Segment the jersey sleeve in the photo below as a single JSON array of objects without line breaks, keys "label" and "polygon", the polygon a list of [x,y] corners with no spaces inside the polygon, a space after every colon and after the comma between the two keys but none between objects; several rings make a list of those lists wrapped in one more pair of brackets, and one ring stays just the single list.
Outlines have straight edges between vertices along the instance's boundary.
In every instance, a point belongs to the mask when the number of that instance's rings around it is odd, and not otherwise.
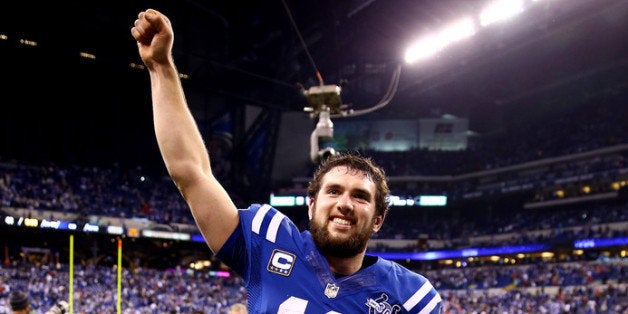
[{"label": "jersey sleeve", "polygon": [[268,243],[273,244],[278,241],[278,235],[281,234],[283,239],[292,239],[292,236],[298,234],[298,230],[294,224],[283,214],[271,206],[266,204],[262,205],[258,204],[253,204],[248,208],[239,210],[240,221],[237,227],[220,250],[217,252],[216,257],[236,272],[243,278],[244,282],[248,285],[251,279],[251,268],[259,266],[260,260],[260,255]]},{"label": "jersey sleeve", "polygon": [[394,262],[389,262],[393,267],[392,275],[389,279],[391,283],[396,282],[399,288],[398,292],[402,299],[403,303],[403,308],[410,313],[416,312],[421,313],[440,314],[442,310],[442,300],[440,295],[427,278],[422,275],[408,269]]}]

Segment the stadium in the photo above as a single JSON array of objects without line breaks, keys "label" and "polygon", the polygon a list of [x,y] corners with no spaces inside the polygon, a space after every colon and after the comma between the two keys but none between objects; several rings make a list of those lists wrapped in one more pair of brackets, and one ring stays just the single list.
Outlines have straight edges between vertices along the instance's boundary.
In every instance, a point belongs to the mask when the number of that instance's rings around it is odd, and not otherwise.
[{"label": "stadium", "polygon": [[[307,185],[315,168],[330,154],[347,150],[369,157],[385,169],[391,191],[390,210],[382,229],[370,240],[366,254],[388,258],[427,277],[442,296],[443,313],[628,313],[628,109],[628,2],[579,0],[461,1],[290,1],[209,3],[189,0],[74,3],[18,3],[0,13],[0,49],[5,101],[0,119],[0,245],[3,249],[0,270],[0,313],[10,313],[9,296],[12,290],[29,291],[34,313],[44,313],[62,299],[69,302],[69,313],[228,313],[231,304],[248,301],[242,278],[214,257],[162,161],[153,130],[149,78],[129,31],[138,12],[151,6],[169,15],[175,30],[174,53],[186,97],[210,153],[213,171],[240,209],[253,204],[271,204],[304,230],[308,228]],[[469,28],[449,40],[450,24],[466,17]]]}]

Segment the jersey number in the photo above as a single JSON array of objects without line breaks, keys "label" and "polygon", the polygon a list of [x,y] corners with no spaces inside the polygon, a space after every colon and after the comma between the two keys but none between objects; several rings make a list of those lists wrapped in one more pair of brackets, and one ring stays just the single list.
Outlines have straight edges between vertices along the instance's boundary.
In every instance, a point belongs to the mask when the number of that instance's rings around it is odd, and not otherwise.
[{"label": "jersey number", "polygon": [[[280,305],[277,314],[304,314],[308,303],[308,301],[306,300],[291,296],[287,299]],[[330,311],[325,314],[340,314],[340,312]]]}]

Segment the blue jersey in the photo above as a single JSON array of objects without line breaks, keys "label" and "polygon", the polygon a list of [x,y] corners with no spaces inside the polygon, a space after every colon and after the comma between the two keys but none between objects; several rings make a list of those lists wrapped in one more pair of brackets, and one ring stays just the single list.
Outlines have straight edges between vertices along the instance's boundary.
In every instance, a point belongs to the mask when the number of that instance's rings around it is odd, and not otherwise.
[{"label": "blue jersey", "polygon": [[380,258],[373,264],[363,268],[357,272],[337,279],[332,272],[326,260],[316,248],[309,231],[300,231],[292,221],[280,212],[268,205],[253,205],[247,209],[239,210],[240,224],[215,256],[243,277],[249,300],[249,312],[254,313],[346,313],[441,313],[441,298],[428,280],[421,275],[411,271],[394,262]]}]

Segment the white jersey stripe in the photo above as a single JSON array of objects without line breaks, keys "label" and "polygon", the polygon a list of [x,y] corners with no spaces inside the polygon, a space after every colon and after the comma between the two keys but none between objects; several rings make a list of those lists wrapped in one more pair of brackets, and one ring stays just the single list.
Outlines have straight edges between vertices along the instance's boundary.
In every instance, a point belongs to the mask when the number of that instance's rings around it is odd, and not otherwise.
[{"label": "white jersey stripe", "polygon": [[425,281],[425,283],[419,288],[415,294],[406,301],[403,305],[404,308],[408,311],[418,304],[428,293],[432,288],[431,284],[427,281]]},{"label": "white jersey stripe", "polygon": [[439,294],[436,294],[430,301],[419,313],[420,314],[426,314],[431,312],[438,304],[441,300],[441,298]]},{"label": "white jersey stripe", "polygon": [[272,219],[269,225],[266,235],[266,239],[271,242],[275,243],[278,230],[279,227],[281,222],[285,216],[285,215],[279,212],[277,212]]},{"label": "white jersey stripe", "polygon": [[259,234],[261,227],[261,225],[266,214],[270,209],[270,205],[266,204],[259,208],[259,209],[252,221],[252,231],[257,234]]}]

